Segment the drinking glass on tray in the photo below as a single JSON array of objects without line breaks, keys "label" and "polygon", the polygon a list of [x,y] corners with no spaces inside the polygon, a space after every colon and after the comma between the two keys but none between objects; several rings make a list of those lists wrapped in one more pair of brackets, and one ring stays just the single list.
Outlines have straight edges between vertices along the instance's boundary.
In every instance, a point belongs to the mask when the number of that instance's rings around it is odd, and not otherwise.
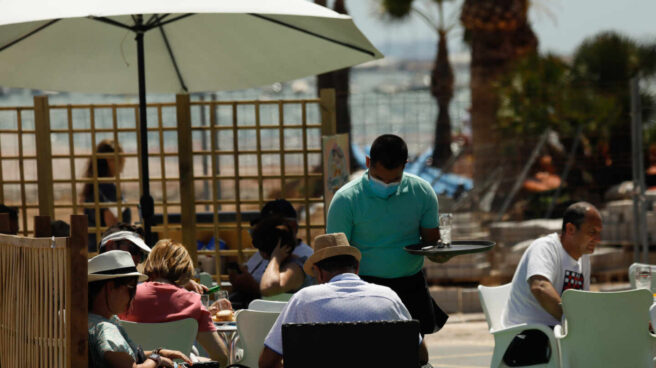
[{"label": "drinking glass on tray", "polygon": [[452,217],[452,213],[445,213],[439,215],[439,229],[441,241],[447,247],[451,245],[451,237]]}]

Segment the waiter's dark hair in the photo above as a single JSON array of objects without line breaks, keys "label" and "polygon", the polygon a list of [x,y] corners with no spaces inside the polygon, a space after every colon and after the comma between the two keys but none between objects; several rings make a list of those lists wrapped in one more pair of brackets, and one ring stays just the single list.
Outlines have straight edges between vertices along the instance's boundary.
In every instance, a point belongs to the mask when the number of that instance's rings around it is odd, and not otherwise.
[{"label": "waiter's dark hair", "polygon": [[592,204],[585,202],[577,202],[567,207],[563,215],[562,234],[565,234],[566,230],[566,223],[572,223],[578,230],[585,219],[586,215],[590,209],[595,208]]},{"label": "waiter's dark hair", "polygon": [[372,166],[377,163],[379,163],[384,167],[389,170],[395,169],[405,164],[408,158],[408,151],[407,146],[403,139],[395,135],[390,134],[386,134],[380,136],[374,140],[370,150],[370,165]]}]

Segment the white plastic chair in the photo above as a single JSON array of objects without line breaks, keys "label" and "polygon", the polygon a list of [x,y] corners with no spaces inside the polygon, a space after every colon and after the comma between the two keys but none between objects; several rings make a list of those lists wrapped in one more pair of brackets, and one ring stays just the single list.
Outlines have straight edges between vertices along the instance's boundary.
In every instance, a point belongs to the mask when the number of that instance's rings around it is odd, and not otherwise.
[{"label": "white plastic chair", "polygon": [[264,346],[264,339],[275,322],[280,312],[275,312],[259,311],[247,309],[243,309],[236,312],[236,321],[240,345],[243,350],[243,354],[241,359],[237,363],[250,367],[257,367],[260,354]]},{"label": "white plastic chair", "polygon": [[140,323],[120,320],[119,323],[123,327],[127,334],[136,344],[141,345],[144,350],[153,350],[162,347],[167,349],[178,350],[188,355],[192,351],[192,347],[197,335],[198,327],[197,320],[190,318],[180,320],[158,323]]},{"label": "white plastic chair", "polygon": [[509,283],[504,285],[491,287],[480,285],[478,287],[480,302],[488,324],[490,332],[494,337],[495,341],[495,345],[490,368],[504,367],[508,367],[503,361],[503,357],[508,347],[515,336],[523,331],[532,329],[541,331],[548,337],[551,348],[551,356],[549,362],[544,364],[533,365],[530,367],[559,367],[559,355],[558,346],[552,330],[547,326],[539,324],[523,324],[504,328],[502,325],[502,314],[510,295],[511,284]]},{"label": "white plastic chair", "polygon": [[567,329],[565,334],[560,326],[556,326],[555,333],[560,347],[562,367],[594,367],[598,368],[611,367],[653,367],[652,354],[652,346],[656,341],[656,336],[648,331],[649,311],[654,299],[648,289],[637,290],[599,293],[576,290],[568,290],[563,293],[562,300],[563,310],[567,323]]},{"label": "white plastic chair", "polygon": [[[636,288],[635,275],[635,269],[640,266],[647,266],[651,268],[652,275],[652,279],[656,278],[656,265],[647,264],[641,263],[634,263],[629,266],[628,273],[629,279],[631,286],[632,290]],[[651,287],[651,291],[652,293],[656,293],[656,281],[652,281]]]},{"label": "white plastic chair", "polygon": [[255,299],[248,304],[248,309],[253,310],[273,312],[278,312],[279,314],[287,304],[287,302],[279,301],[274,301],[259,299]]}]

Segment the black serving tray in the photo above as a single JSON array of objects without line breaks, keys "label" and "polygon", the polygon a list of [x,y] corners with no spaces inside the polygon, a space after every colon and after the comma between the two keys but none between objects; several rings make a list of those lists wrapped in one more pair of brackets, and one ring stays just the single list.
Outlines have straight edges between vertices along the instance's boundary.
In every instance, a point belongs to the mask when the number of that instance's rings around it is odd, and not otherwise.
[{"label": "black serving tray", "polygon": [[408,253],[416,255],[423,255],[428,257],[445,255],[448,256],[452,256],[475,253],[484,252],[489,251],[495,244],[495,242],[482,240],[458,240],[453,242],[448,246],[444,245],[440,242],[415,244],[404,247],[404,248]]}]

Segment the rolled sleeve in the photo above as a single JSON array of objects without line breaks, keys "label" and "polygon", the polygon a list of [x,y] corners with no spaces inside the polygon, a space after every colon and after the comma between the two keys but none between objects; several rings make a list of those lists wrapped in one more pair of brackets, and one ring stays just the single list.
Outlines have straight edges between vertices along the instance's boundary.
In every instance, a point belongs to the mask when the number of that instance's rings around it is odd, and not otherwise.
[{"label": "rolled sleeve", "polygon": [[425,208],[421,220],[420,228],[431,229],[438,227],[439,223],[438,216],[439,210],[439,206],[437,196],[432,188],[428,188],[431,189],[426,192]]},{"label": "rolled sleeve", "polygon": [[345,233],[347,238],[351,240],[353,224],[353,218],[352,205],[350,200],[338,192],[333,199],[330,205],[327,218],[326,227],[326,233],[336,233],[341,232]]},{"label": "rolled sleeve", "polygon": [[97,348],[101,356],[108,352],[124,352],[129,354],[134,357],[134,353],[128,342],[122,335],[117,327],[110,323],[103,323],[102,327],[99,330],[97,336]]},{"label": "rolled sleeve", "polygon": [[527,255],[527,262],[526,283],[534,276],[542,276],[546,278],[553,284],[556,277],[557,262],[556,255],[545,246],[538,246],[531,249],[531,253]]}]

